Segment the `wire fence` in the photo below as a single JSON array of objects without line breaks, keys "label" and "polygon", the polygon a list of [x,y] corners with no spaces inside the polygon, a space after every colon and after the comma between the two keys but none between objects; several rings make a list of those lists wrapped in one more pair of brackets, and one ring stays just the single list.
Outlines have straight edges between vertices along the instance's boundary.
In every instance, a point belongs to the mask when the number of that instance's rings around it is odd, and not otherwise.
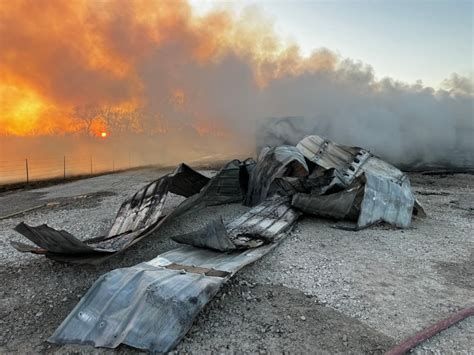
[{"label": "wire fence", "polygon": [[65,179],[81,175],[94,175],[102,173],[111,172],[133,168],[142,165],[137,162],[132,161],[131,156],[119,158],[115,158],[94,156],[71,156],[64,155],[48,157],[5,160],[0,160],[0,185],[23,182],[27,183],[44,180],[55,179]]}]

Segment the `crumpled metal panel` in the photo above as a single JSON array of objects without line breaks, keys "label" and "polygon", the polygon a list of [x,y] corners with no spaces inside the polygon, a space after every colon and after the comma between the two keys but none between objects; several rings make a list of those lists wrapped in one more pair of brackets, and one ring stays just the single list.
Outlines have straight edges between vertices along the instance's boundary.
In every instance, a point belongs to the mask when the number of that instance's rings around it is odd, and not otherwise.
[{"label": "crumpled metal panel", "polygon": [[365,176],[364,196],[361,204],[359,217],[357,223],[358,228],[364,228],[382,221],[386,222],[401,228],[406,228],[410,226],[412,217],[412,213],[415,200],[411,190],[410,182],[406,179],[401,185],[383,177],[366,173]]},{"label": "crumpled metal panel", "polygon": [[249,171],[251,171],[255,165],[254,159],[248,159],[243,162],[237,160],[233,160],[224,166],[199,193],[182,202],[178,208],[173,212],[173,216],[180,215],[209,206],[232,203],[242,202],[244,198],[248,184]]},{"label": "crumpled metal panel", "polygon": [[254,248],[273,241],[276,236],[288,230],[301,214],[291,207],[290,200],[287,196],[278,198],[268,199],[225,225],[221,218],[208,223],[203,229],[182,235],[172,237],[172,239],[180,243],[222,251],[246,248]]},{"label": "crumpled metal panel", "polygon": [[115,220],[107,236],[103,236],[82,241],[65,231],[59,231],[44,225],[33,227],[21,223],[14,229],[38,246],[38,248],[31,246],[29,250],[24,243],[11,243],[18,251],[27,251],[40,254],[44,254],[49,258],[56,260],[83,263],[98,262],[108,255],[124,250],[140,240],[158,228],[165,219],[163,208],[169,192],[189,196],[196,194],[208,183],[209,179],[182,163],[173,173],[166,175],[144,187],[123,203],[118,212]]},{"label": "crumpled metal panel", "polygon": [[357,202],[356,197],[364,190],[360,187],[354,187],[343,191],[325,195],[317,195],[301,193],[294,194],[291,205],[305,213],[336,219],[343,219],[356,220],[358,216]]},{"label": "crumpled metal panel", "polygon": [[271,195],[276,194],[282,196],[291,196],[299,192],[305,193],[309,192],[307,188],[306,182],[304,178],[292,177],[281,177],[275,179],[271,185],[268,193],[271,197]]},{"label": "crumpled metal panel", "polygon": [[217,218],[217,219],[207,223],[206,226],[196,231],[171,237],[175,241],[182,244],[186,244],[201,248],[207,248],[219,251],[228,251],[237,249],[237,248],[229,237],[227,233],[226,227],[221,217]]},{"label": "crumpled metal panel", "polygon": [[296,147],[303,155],[307,159],[326,169],[336,168],[340,169],[349,167],[358,156],[359,163],[363,163],[368,156],[368,152],[361,148],[357,147],[351,147],[338,144],[327,139],[316,135],[312,135],[304,138],[298,143]]},{"label": "crumpled metal panel", "polygon": [[[45,225],[32,227],[21,222],[15,229],[39,247],[30,246],[22,243],[10,242],[19,252],[30,252],[38,254],[45,254],[48,258],[59,261],[78,263],[100,263],[113,254],[124,250],[148,235],[154,232],[168,219],[209,206],[242,201],[247,189],[249,175],[256,163],[252,158],[242,162],[234,160],[225,165],[211,180],[182,163],[172,174],[166,175],[144,187],[123,203],[110,230],[107,235],[82,241],[65,231],[58,231]],[[167,215],[164,215],[164,207],[168,193],[175,193],[188,198]]]},{"label": "crumpled metal panel", "polygon": [[273,148],[267,147],[263,148],[260,154],[255,167],[250,176],[248,191],[244,204],[248,206],[254,206],[266,199],[271,185],[275,178],[285,176],[295,176],[300,177],[308,175],[309,170],[304,157],[296,147],[292,146],[280,146]]},{"label": "crumpled metal panel", "polygon": [[405,174],[392,165],[374,156],[370,152],[358,147],[351,147],[335,143],[323,137],[313,135],[305,138],[298,143],[297,147],[306,158],[325,169],[329,169],[334,168],[341,172],[342,177],[347,185],[365,172],[382,176],[395,181],[402,181],[407,178]]},{"label": "crumpled metal panel", "polygon": [[365,164],[361,166],[361,171],[367,173],[371,175],[376,175],[400,184],[407,180],[408,180],[408,176],[400,170],[392,165],[377,157],[371,156],[365,163]]},{"label": "crumpled metal panel", "polygon": [[[47,252],[58,253],[85,253],[96,252],[95,248],[88,245],[74,237],[73,235],[63,230],[56,230],[44,224],[36,227],[32,227],[22,222],[15,227],[15,230],[25,236],[39,247],[29,246],[30,250],[39,254],[43,254]],[[16,246],[23,243],[16,243],[12,242],[12,244]],[[109,250],[104,248],[103,252],[112,252]]]},{"label": "crumpled metal panel", "polygon": [[[349,228],[355,230],[361,229],[383,221],[401,228],[406,228],[410,226],[415,198],[412,193],[409,181],[407,180],[400,184],[384,177],[367,173],[364,173],[359,179],[354,182],[352,186],[340,192],[332,193],[325,195],[319,195],[298,193],[293,196],[292,205],[303,212],[320,216],[332,218],[338,220],[345,220],[356,221],[356,224]],[[346,225],[344,229],[349,229]]]},{"label": "crumpled metal panel", "polygon": [[314,169],[310,175],[306,177],[282,177],[274,179],[269,191],[269,195],[276,194],[282,196],[292,196],[297,193],[309,193],[313,195],[321,195],[332,192],[342,191],[347,185],[344,179],[339,171],[333,168],[332,169],[322,170]]},{"label": "crumpled metal panel", "polygon": [[222,278],[209,276],[152,266],[145,262],[133,267],[113,270],[98,279],[80,302],[49,339],[50,342],[61,344],[67,343],[92,344],[97,347],[115,348],[122,343],[136,348],[163,353],[174,347],[190,328],[198,312],[217,292],[223,282]]},{"label": "crumpled metal panel", "polygon": [[[241,252],[236,251],[224,253],[187,246],[169,251],[148,262],[142,263],[132,267],[114,270],[100,277],[48,340],[53,343],[91,344],[97,347],[115,348],[120,344],[126,344],[136,348],[159,353],[166,353],[174,347],[188,331],[197,315],[219,290],[220,286],[244,266],[262,257],[278,244],[273,243],[258,248]],[[213,274],[226,276],[208,276]]]},{"label": "crumpled metal panel", "polygon": [[[388,180],[402,186],[406,184],[410,185],[408,176],[397,168],[363,149],[358,147],[351,147],[340,145],[320,136],[312,135],[301,140],[297,145],[297,147],[307,159],[315,163],[319,166],[325,169],[335,168],[340,174],[341,179],[347,187],[363,174],[375,176]],[[421,217],[427,216],[419,202],[415,200],[413,206],[415,214]]]}]

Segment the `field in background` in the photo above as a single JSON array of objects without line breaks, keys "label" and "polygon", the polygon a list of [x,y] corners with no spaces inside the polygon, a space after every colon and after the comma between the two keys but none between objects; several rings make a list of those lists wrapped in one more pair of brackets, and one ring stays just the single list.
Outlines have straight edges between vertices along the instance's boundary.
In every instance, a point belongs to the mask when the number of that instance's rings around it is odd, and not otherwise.
[{"label": "field in background", "polygon": [[152,165],[169,166],[174,166],[181,162],[206,162],[223,160],[234,158],[245,158],[253,155],[253,150],[248,148],[248,144],[243,144],[243,139],[232,139],[214,136],[201,136],[192,131],[187,133],[181,131],[176,134],[145,135],[131,134],[120,136],[111,135],[104,139],[74,135],[30,137],[0,137],[0,186],[8,184],[25,183],[55,179],[67,179],[77,176],[87,176]]},{"label": "field in background", "polygon": [[63,155],[52,156],[40,158],[32,158],[5,160],[0,160],[0,185],[16,183],[25,183],[53,179],[66,179],[76,176],[93,175],[144,166],[142,162],[134,159],[131,154],[127,156],[118,158],[113,158],[102,156],[85,155],[81,156],[77,155],[73,156]]}]

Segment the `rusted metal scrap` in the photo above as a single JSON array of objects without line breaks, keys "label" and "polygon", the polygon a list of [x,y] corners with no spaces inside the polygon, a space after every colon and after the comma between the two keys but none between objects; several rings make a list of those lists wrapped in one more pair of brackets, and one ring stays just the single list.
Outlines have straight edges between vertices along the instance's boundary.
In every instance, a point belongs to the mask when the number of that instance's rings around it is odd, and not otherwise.
[{"label": "rusted metal scrap", "polygon": [[385,355],[402,355],[408,353],[410,350],[434,336],[455,324],[469,317],[474,316],[474,306],[469,306],[471,307],[464,308],[453,314],[418,332],[414,335],[396,346],[385,353]]},{"label": "rusted metal scrap", "polygon": [[186,234],[172,237],[172,239],[180,243],[221,251],[227,251],[231,250],[253,248],[272,242],[275,237],[288,230],[300,216],[299,212],[292,208],[288,197],[279,197],[266,200],[230,222],[226,224],[219,218],[209,223],[203,229]]},{"label": "rusted metal scrap", "polygon": [[[107,235],[82,241],[66,231],[54,229],[44,224],[36,227],[21,223],[14,229],[32,242],[37,246],[14,242],[10,242],[18,251],[42,254],[53,260],[78,263],[99,263],[117,252],[121,252],[157,230],[167,219],[181,215],[197,209],[219,204],[242,201],[246,192],[245,187],[248,182],[243,180],[248,179],[249,170],[254,164],[253,159],[242,162],[235,160],[225,165],[211,180],[197,172],[185,164],[181,164],[173,173],[166,175],[144,187],[123,203],[110,230]],[[188,198],[184,201],[168,215],[164,215],[164,207],[168,193],[174,193]]]},{"label": "rusted metal scrap", "polygon": [[196,316],[202,309],[216,294],[222,285],[243,267],[257,260],[274,248],[285,235],[281,234],[272,243],[244,251],[220,252],[190,246],[186,246],[166,252],[151,260],[132,267],[114,270],[100,277],[48,340],[53,343],[91,344],[97,347],[114,348],[121,344],[157,353],[165,353],[174,348],[189,330]]}]

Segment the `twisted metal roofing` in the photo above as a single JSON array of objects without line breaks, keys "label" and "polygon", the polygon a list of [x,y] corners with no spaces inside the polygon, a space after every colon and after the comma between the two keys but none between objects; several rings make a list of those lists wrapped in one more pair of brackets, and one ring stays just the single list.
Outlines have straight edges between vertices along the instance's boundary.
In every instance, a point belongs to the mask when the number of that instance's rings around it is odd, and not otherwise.
[{"label": "twisted metal roofing", "polygon": [[100,277],[48,340],[58,344],[72,343],[79,344],[91,344],[97,347],[115,348],[120,344],[126,344],[133,347],[154,352],[165,353],[172,349],[188,331],[197,315],[208,302],[215,296],[222,284],[244,266],[262,257],[278,244],[274,243],[241,252],[219,252],[187,246],[165,253],[152,260],[131,267],[114,270]]}]

